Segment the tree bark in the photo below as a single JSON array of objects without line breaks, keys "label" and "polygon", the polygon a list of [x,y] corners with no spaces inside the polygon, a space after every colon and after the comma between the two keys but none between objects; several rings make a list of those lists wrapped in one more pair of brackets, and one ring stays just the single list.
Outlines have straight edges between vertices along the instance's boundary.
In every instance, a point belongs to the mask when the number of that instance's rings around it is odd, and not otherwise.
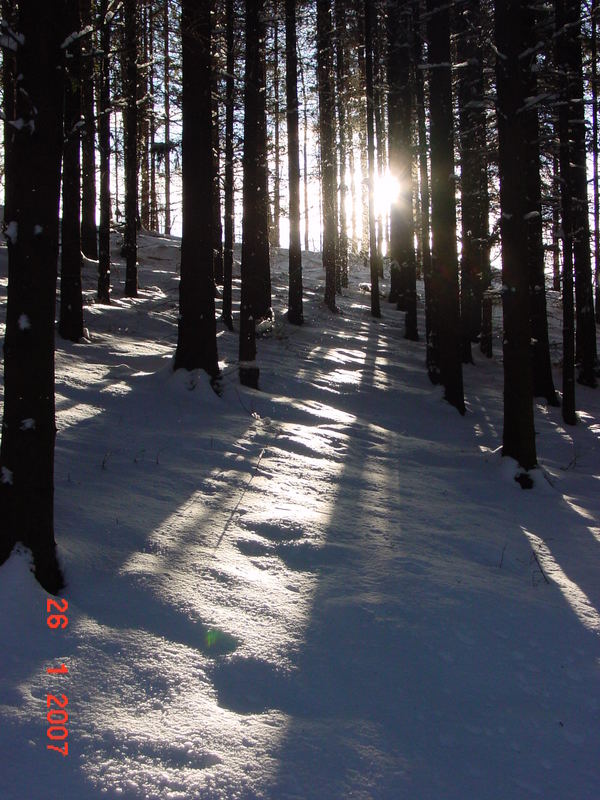
[{"label": "tree bark", "polygon": [[106,304],[110,303],[110,207],[111,203],[110,184],[110,81],[109,62],[110,40],[110,21],[107,17],[108,5],[108,0],[100,0],[100,45],[99,106],[98,137],[100,160],[100,202],[98,286],[97,290],[98,302]]},{"label": "tree bark", "polygon": [[215,380],[219,373],[216,334],[213,269],[212,191],[214,186],[213,119],[210,112],[212,84],[211,29],[212,0],[183,0],[181,25],[182,47],[182,134],[183,222],[181,252],[181,276],[179,290],[179,313],[177,349],[175,354],[174,369],[203,369]]},{"label": "tree bark", "polygon": [[222,306],[223,322],[229,330],[233,331],[232,304],[232,289],[234,234],[234,107],[235,91],[234,77],[235,63],[234,22],[234,7],[233,0],[226,0],[226,58],[225,147],[224,202],[224,219],[223,302]]},{"label": "tree bark", "polygon": [[56,593],[65,585],[56,555],[53,518],[55,419],[54,370],[54,332],[58,246],[60,171],[63,131],[63,84],[61,44],[66,37],[66,2],[42,3],[20,0],[15,31],[22,37],[16,52],[21,91],[16,98],[16,117],[24,123],[15,130],[9,167],[14,171],[12,187],[11,219],[7,220],[8,264],[9,272],[6,329],[4,348],[4,411],[0,452],[0,562],[6,560],[17,540],[33,551],[36,578],[49,593]]},{"label": "tree bark", "polygon": [[336,196],[337,192],[336,179],[335,136],[335,106],[333,72],[332,21],[330,5],[326,0],[317,0],[317,75],[319,102],[319,121],[322,195],[323,199],[322,222],[323,242],[322,255],[325,272],[325,304],[333,311],[337,310],[335,301],[336,283],[337,218],[336,213]]},{"label": "tree bark", "polygon": [[436,336],[439,353],[439,376],[445,391],[445,399],[461,413],[465,413],[459,331],[460,318],[456,230],[453,123],[452,104],[449,11],[445,0],[428,0],[427,7],[429,14],[427,26],[429,45],[431,166],[432,282],[435,310],[431,325],[432,335]]},{"label": "tree bark", "polygon": [[502,454],[514,458],[525,471],[536,466],[536,452],[533,413],[533,391],[531,367],[529,308],[529,284],[527,267],[528,237],[526,216],[527,202],[523,187],[523,176],[526,172],[529,150],[526,142],[527,125],[524,113],[526,85],[525,66],[520,59],[524,37],[525,14],[521,3],[516,0],[508,0],[495,6],[495,42],[499,55],[496,62],[499,150],[504,334],[503,348],[504,366],[504,420]]},{"label": "tree bark", "polygon": [[297,78],[296,0],[285,0],[286,81],[286,108],[288,152],[289,206],[289,298],[288,319],[292,324],[303,324],[302,277],[302,265],[300,227],[300,174],[299,151],[299,122]]},{"label": "tree bark", "polygon": [[124,294],[128,297],[136,297],[138,289],[137,256],[137,213],[138,209],[137,170],[138,163],[137,152],[137,25],[135,0],[123,0],[124,14],[125,78],[124,147],[125,197],[125,231],[122,251],[126,261],[126,270]]},{"label": "tree bark", "polygon": [[[82,266],[80,217],[80,183],[81,175],[80,152],[81,88],[81,43],[76,37],[65,49],[67,69],[64,98],[64,136],[62,176],[61,262],[59,333],[62,338],[76,342],[83,337],[83,305],[81,272]],[[70,31],[79,32],[80,26],[79,4],[71,0],[67,5],[67,27]]]},{"label": "tree bark", "polygon": [[[81,148],[82,170],[81,197],[81,245],[83,253],[92,260],[98,260],[98,233],[96,221],[96,178],[95,135],[96,127],[94,113],[94,33],[87,35],[83,41],[84,48],[82,53],[81,70],[82,113],[86,124],[82,131]],[[92,0],[80,0],[81,25],[83,30],[92,24]]]},{"label": "tree bark", "polygon": [[414,246],[414,229],[412,184],[412,129],[413,95],[411,81],[412,4],[404,0],[388,0],[388,144],[390,172],[393,179],[398,181],[399,193],[391,208],[390,233],[390,291],[389,300],[405,311],[405,338],[418,341],[417,319],[416,266]]}]

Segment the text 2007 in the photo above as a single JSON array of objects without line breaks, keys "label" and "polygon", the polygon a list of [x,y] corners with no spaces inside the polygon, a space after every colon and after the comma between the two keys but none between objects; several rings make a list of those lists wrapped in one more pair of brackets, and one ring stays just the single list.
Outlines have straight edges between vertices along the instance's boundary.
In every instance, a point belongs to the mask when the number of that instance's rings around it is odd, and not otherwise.
[{"label": "text 2007", "polygon": [[[66,708],[69,702],[66,694],[62,693],[57,695],[47,694],[46,698],[47,710],[46,718],[48,722],[47,737],[56,744],[47,744],[47,749],[58,751],[64,756],[68,756],[68,731],[67,727],[68,715]],[[68,624],[68,618],[65,613],[68,609],[68,601],[64,599],[58,599],[48,598],[46,602],[47,618],[47,624],[49,628],[54,630],[65,629]],[[68,675],[68,668],[64,663],[60,667],[47,668],[47,673],[54,675]]]}]

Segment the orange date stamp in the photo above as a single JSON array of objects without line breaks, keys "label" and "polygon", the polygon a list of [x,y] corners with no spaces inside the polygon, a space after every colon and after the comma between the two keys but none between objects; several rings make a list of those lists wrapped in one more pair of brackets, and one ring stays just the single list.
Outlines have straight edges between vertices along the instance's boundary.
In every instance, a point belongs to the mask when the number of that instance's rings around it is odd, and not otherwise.
[{"label": "orange date stamp", "polygon": [[[46,717],[48,724],[47,737],[54,744],[47,744],[47,749],[57,751],[66,757],[69,751],[68,736],[68,712],[66,708],[69,702],[66,694],[62,693],[60,695],[46,694],[46,700],[47,712]],[[48,627],[53,630],[61,630],[66,628],[68,624],[68,618],[66,614],[68,607],[68,601],[64,599],[47,598],[46,604],[47,620]],[[63,663],[60,667],[51,667],[46,670],[49,675],[68,675],[68,667]]]}]

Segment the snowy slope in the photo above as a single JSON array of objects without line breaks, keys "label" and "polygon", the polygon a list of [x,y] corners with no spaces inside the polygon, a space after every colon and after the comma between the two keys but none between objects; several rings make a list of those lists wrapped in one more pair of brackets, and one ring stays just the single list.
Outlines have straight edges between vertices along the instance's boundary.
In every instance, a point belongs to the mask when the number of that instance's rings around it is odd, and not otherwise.
[{"label": "snowy slope", "polygon": [[[137,798],[184,800],[272,799],[507,800],[526,798],[590,800],[600,797],[600,400],[597,392],[578,388],[581,425],[566,431],[557,409],[536,408],[540,467],[531,492],[514,483],[515,465],[500,458],[502,371],[500,356],[464,369],[468,414],[461,418],[427,381],[423,344],[403,341],[401,314],[384,302],[382,321],[370,319],[368,294],[346,289],[335,317],[322,304],[323,274],[316,255],[305,254],[306,324],[301,330],[285,323],[286,251],[279,253],[274,272],[276,324],[272,335],[259,341],[260,393],[239,387],[236,368],[237,338],[219,326],[219,351],[224,374],[222,399],[211,391],[204,376],[170,372],[176,334],[178,241],[145,235],[140,250],[140,298],[126,301],[117,287],[112,307],[91,305],[84,310],[91,341],[75,345],[57,342],[56,536],[66,575],[69,625],[53,632],[46,625],[46,594],[32,581],[25,553],[14,554],[0,570],[3,658],[0,797],[10,800]],[[68,757],[47,749],[46,693],[68,695]],[[67,664],[69,675],[47,675],[46,668]],[[94,264],[86,264],[86,280],[93,298]],[[352,287],[367,278],[356,268]],[[124,267],[114,271],[122,286]]]}]

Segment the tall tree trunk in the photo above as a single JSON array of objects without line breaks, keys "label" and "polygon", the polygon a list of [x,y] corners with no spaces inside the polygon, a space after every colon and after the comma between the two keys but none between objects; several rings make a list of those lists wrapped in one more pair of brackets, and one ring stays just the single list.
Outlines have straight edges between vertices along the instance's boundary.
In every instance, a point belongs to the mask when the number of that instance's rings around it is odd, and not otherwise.
[{"label": "tall tree trunk", "polygon": [[212,212],[213,236],[213,271],[215,283],[223,284],[223,233],[221,217],[221,194],[220,171],[220,128],[219,105],[219,81],[217,72],[215,68],[215,62],[217,50],[216,44],[213,48],[213,71],[212,84],[213,88],[211,100],[212,104],[213,130],[213,142],[212,149],[214,162],[213,171]]},{"label": "tall tree trunk", "polygon": [[302,263],[300,233],[300,175],[299,152],[299,122],[297,78],[296,0],[285,0],[286,81],[286,108],[288,152],[289,206],[289,299],[288,320],[294,324],[303,324],[302,280]]},{"label": "tall tree trunk", "polygon": [[398,181],[399,194],[391,209],[390,254],[390,302],[396,302],[405,312],[405,338],[418,341],[417,318],[416,269],[414,245],[414,228],[412,186],[412,118],[413,102],[411,82],[411,56],[412,10],[411,3],[406,0],[388,0],[388,114],[389,160],[391,176]]},{"label": "tall tree trunk", "polygon": [[[94,41],[93,34],[88,34],[84,40],[81,65],[82,112],[85,123],[82,133],[81,146],[82,170],[81,195],[81,245],[83,253],[92,260],[98,260],[98,235],[96,221],[96,174],[95,151],[95,132],[96,128],[94,116]],[[92,0],[80,0],[81,25],[83,30],[92,25]]]},{"label": "tall tree trunk", "polygon": [[415,73],[415,101],[417,117],[420,206],[420,216],[419,221],[422,255],[422,265],[425,295],[426,357],[429,376],[433,382],[439,382],[439,352],[437,348],[437,340],[431,326],[435,311],[434,296],[432,289],[432,265],[430,241],[430,186],[428,170],[428,152],[425,109],[425,91],[423,71],[418,68],[422,60],[420,0],[413,0],[413,62],[416,66]]},{"label": "tall tree trunk", "polygon": [[137,257],[137,213],[138,209],[137,172],[137,25],[135,0],[124,0],[125,89],[124,138],[125,205],[125,231],[122,251],[126,261],[125,296],[136,297],[138,290]]},{"label": "tall tree trunk", "polygon": [[522,113],[527,152],[523,185],[527,203],[526,216],[528,239],[529,302],[530,309],[532,373],[534,397],[544,397],[550,405],[558,405],[553,379],[550,355],[547,316],[545,280],[545,264],[542,219],[542,192],[540,172],[540,155],[538,110],[534,100],[538,93],[534,52],[537,39],[536,10],[527,5],[524,11],[524,28],[526,35],[522,49],[532,55],[521,55],[523,74],[525,81],[525,108]]},{"label": "tall tree trunk", "polygon": [[502,57],[497,57],[496,66],[499,148],[504,334],[503,347],[504,369],[504,420],[502,454],[514,458],[524,470],[528,470],[536,466],[536,453],[533,411],[529,310],[529,284],[527,267],[528,235],[526,216],[528,209],[523,187],[523,176],[526,172],[529,149],[526,142],[527,124],[524,111],[526,87],[525,65],[520,59],[526,34],[524,9],[518,0],[508,0],[495,6],[495,45]]},{"label": "tall tree trunk", "polygon": [[226,0],[226,59],[225,148],[224,201],[224,253],[223,268],[224,272],[222,314],[224,323],[229,330],[233,330],[232,305],[232,288],[233,266],[234,231],[234,109],[235,89],[234,80],[235,60],[234,37],[234,7],[233,0]]},{"label": "tall tree trunk", "polygon": [[347,71],[346,40],[346,0],[336,0],[335,5],[336,31],[336,73],[337,95],[338,139],[338,150],[340,177],[339,238],[339,265],[341,287],[348,287],[348,245],[347,222],[347,208],[348,188],[346,179],[347,171],[347,139],[348,135],[347,126]]},{"label": "tall tree trunk", "polygon": [[369,240],[371,291],[371,312],[374,317],[381,317],[379,291],[379,255],[377,243],[377,237],[375,213],[375,200],[374,196],[375,172],[374,99],[373,72],[373,32],[375,17],[374,0],[365,0],[364,7],[364,18],[365,32],[364,36],[365,48],[366,99],[367,111],[366,115],[369,189]]},{"label": "tall tree trunk", "polygon": [[[64,113],[64,138],[62,173],[62,216],[61,227],[60,312],[58,330],[61,337],[76,342],[83,337],[83,307],[81,271],[82,267],[80,217],[80,124],[82,107],[81,102],[81,43],[76,37],[65,49],[66,53],[67,73],[65,82]],[[78,32],[80,28],[79,4],[71,0],[67,5],[67,14],[66,19],[68,30]]]},{"label": "tall tree trunk", "polygon": [[214,182],[213,133],[213,117],[205,110],[211,108],[212,76],[211,35],[213,0],[183,0],[181,25],[182,47],[182,127],[183,222],[181,252],[181,276],[179,290],[179,308],[178,339],[173,368],[203,369],[214,379],[219,375],[216,334],[213,269],[212,193]]},{"label": "tall tree trunk", "polygon": [[259,371],[256,361],[255,325],[257,320],[268,315],[270,303],[270,284],[268,211],[269,207],[265,91],[265,15],[264,0],[246,0],[245,34],[246,38],[244,109],[243,192],[242,248],[241,270],[242,275],[239,354],[241,383],[256,388],[258,384]]},{"label": "tall tree trunk", "polygon": [[100,209],[98,287],[97,291],[98,301],[107,305],[110,301],[110,207],[111,203],[110,184],[110,77],[109,64],[110,42],[110,21],[107,17],[108,6],[109,0],[100,0],[100,47],[99,104],[98,138],[100,158]]},{"label": "tall tree trunk", "polygon": [[462,234],[461,275],[461,331],[463,363],[472,363],[471,343],[477,341],[481,332],[482,302],[484,275],[489,272],[488,225],[489,206],[486,156],[487,152],[485,99],[483,69],[483,50],[481,42],[482,12],[480,0],[468,0],[457,12],[457,61],[464,65],[458,75],[459,133],[461,173],[461,212]]},{"label": "tall tree trunk", "polygon": [[[361,196],[359,208],[361,212],[361,241],[359,251],[362,256],[368,254],[370,246],[369,205],[368,149],[367,134],[366,104],[359,101],[358,110],[358,138],[360,165],[361,182],[360,186]],[[364,86],[366,81],[365,49],[358,44],[357,55],[358,77],[360,86]],[[359,39],[364,36],[364,31],[359,34]],[[360,18],[360,12],[356,16]]]},{"label": "tall tree trunk", "polygon": [[150,98],[149,118],[150,156],[150,230],[154,231],[158,231],[158,211],[157,196],[156,173],[157,169],[156,146],[156,133],[155,92],[155,79],[154,74],[155,66],[154,59],[155,37],[155,28],[153,4],[152,0],[149,0],[150,4],[151,15],[149,29],[149,49],[153,56],[149,65],[148,82]]},{"label": "tall tree trunk", "polygon": [[453,125],[452,105],[449,10],[445,0],[428,0],[427,7],[429,13],[427,30],[429,45],[430,87],[431,187],[432,221],[432,288],[435,299],[435,310],[432,322],[432,330],[438,340],[440,378],[445,390],[445,399],[461,413],[465,414],[461,360],[460,356],[458,264],[457,260]]},{"label": "tall tree trunk", "polygon": [[561,193],[563,268],[563,292],[562,297],[563,319],[563,380],[562,417],[566,424],[575,425],[577,421],[575,403],[575,327],[573,289],[574,262],[573,257],[573,201],[576,166],[572,164],[571,143],[572,139],[571,122],[573,114],[577,113],[571,92],[571,82],[569,72],[569,50],[572,44],[569,40],[565,0],[555,0],[555,48],[556,60],[561,77],[561,90],[558,111],[559,154],[561,185]]},{"label": "tall tree trunk", "polygon": [[560,265],[560,195],[561,188],[559,162],[559,155],[555,149],[553,156],[553,173],[552,194],[554,200],[552,208],[552,243],[553,265],[553,290],[557,292],[561,292]]},{"label": "tall tree trunk", "polygon": [[592,104],[592,141],[593,175],[594,217],[594,260],[595,292],[595,321],[600,324],[600,209],[598,152],[599,148],[598,125],[598,81],[597,58],[598,14],[598,0],[591,0],[591,55],[592,69],[591,82]]},{"label": "tall tree trunk", "polygon": [[273,187],[273,213],[271,237],[271,244],[276,247],[280,246],[281,191],[280,186],[280,98],[279,53],[279,33],[278,0],[274,0],[273,41],[273,98],[274,102],[273,113],[274,135],[274,164]]},{"label": "tall tree trunk", "polygon": [[139,69],[138,92],[139,123],[138,128],[139,141],[140,199],[140,224],[143,229],[150,230],[150,112],[150,101],[148,76],[149,68],[149,29],[151,25],[150,14],[150,0],[142,0],[139,9],[139,20],[141,28],[141,43],[140,47],[143,66]]},{"label": "tall tree trunk", "polygon": [[563,8],[566,30],[562,38],[563,64],[567,72],[569,97],[573,100],[572,115],[570,119],[571,155],[573,187],[572,209],[576,312],[576,360],[578,364],[578,382],[592,387],[597,385],[594,371],[596,364],[596,334],[593,303],[593,291],[592,287],[586,165],[587,156],[586,145],[586,126],[584,108],[583,74],[581,44],[581,3],[565,2]]},{"label": "tall tree trunk", "polygon": [[60,170],[63,133],[63,85],[61,44],[66,37],[66,2],[41,3],[20,0],[16,25],[20,41],[16,53],[20,89],[16,101],[16,117],[24,123],[15,133],[9,165],[14,172],[7,230],[9,276],[4,354],[4,410],[0,456],[0,562],[6,560],[17,540],[33,551],[36,578],[49,593],[56,593],[65,585],[56,556],[53,515],[55,423],[54,362],[54,330],[58,243]]},{"label": "tall tree trunk", "polygon": [[2,79],[4,123],[3,128],[4,158],[4,221],[12,219],[12,198],[13,182],[16,177],[16,173],[12,163],[12,157],[17,129],[11,122],[16,119],[16,55],[18,44],[13,34],[17,24],[17,8],[13,0],[2,0],[1,6],[2,16],[2,32],[6,37],[6,42],[3,48],[2,57]]},{"label": "tall tree trunk", "polygon": [[335,106],[333,72],[332,24],[330,4],[323,0],[317,0],[317,75],[319,102],[319,121],[322,195],[323,199],[322,225],[323,237],[322,259],[326,275],[325,290],[325,302],[332,312],[337,310],[335,300],[337,222],[336,215],[336,198],[337,190],[335,174]]},{"label": "tall tree trunk", "polygon": [[163,29],[163,45],[164,49],[163,72],[164,110],[165,146],[164,157],[165,161],[164,166],[165,200],[165,233],[170,235],[171,229],[171,194],[170,190],[171,174],[170,151],[170,73],[171,67],[169,33],[169,0],[164,0]]}]

